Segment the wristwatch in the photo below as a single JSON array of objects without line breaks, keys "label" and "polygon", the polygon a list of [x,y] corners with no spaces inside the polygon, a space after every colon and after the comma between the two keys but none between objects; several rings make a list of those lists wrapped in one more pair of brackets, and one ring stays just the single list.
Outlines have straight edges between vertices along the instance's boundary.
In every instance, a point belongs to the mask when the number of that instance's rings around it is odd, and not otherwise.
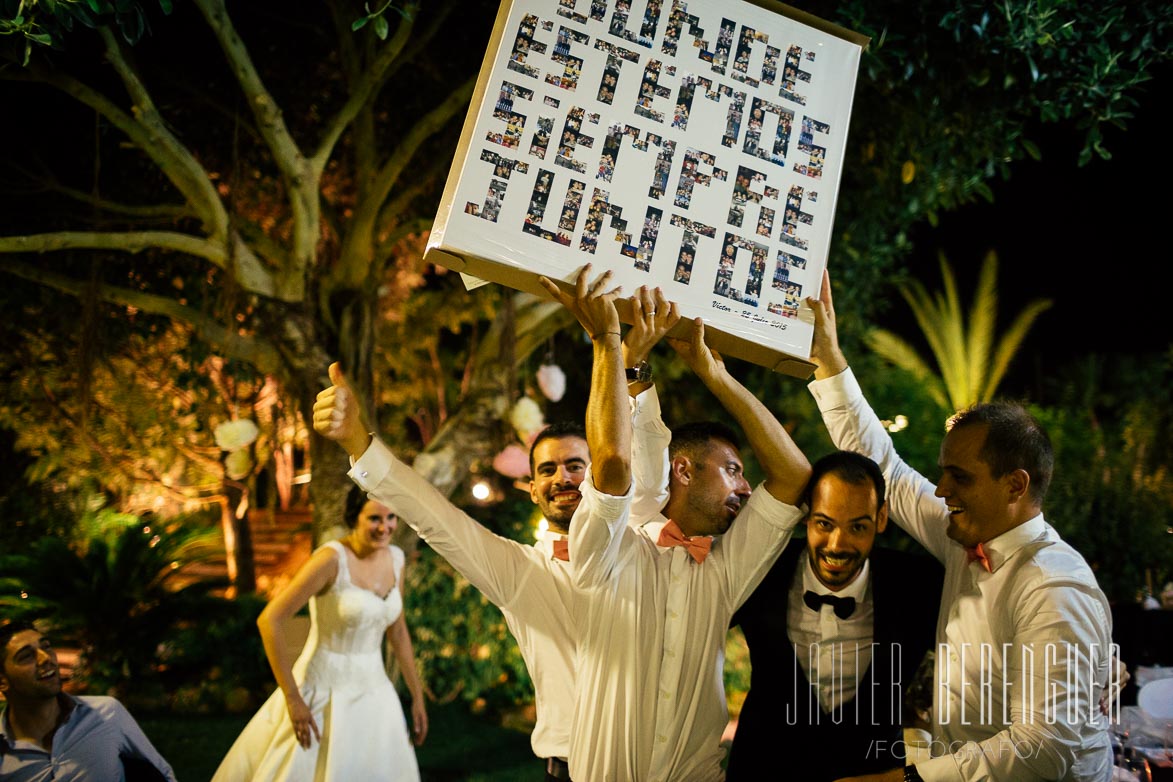
[{"label": "wristwatch", "polygon": [[650,364],[645,360],[641,360],[631,367],[625,369],[628,384],[635,383],[645,383],[650,381],[652,377],[652,370]]},{"label": "wristwatch", "polygon": [[904,782],[923,782],[922,778],[916,769],[916,765],[906,765],[904,768],[904,776],[903,778]]}]

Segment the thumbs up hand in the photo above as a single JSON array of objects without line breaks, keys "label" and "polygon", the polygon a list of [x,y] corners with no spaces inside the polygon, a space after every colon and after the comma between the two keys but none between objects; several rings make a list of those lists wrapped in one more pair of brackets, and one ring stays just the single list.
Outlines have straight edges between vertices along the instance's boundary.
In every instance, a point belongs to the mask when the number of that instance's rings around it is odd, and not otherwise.
[{"label": "thumbs up hand", "polygon": [[318,393],[313,410],[313,424],[315,431],[326,438],[338,442],[355,459],[359,458],[370,444],[371,438],[362,422],[358,398],[350,386],[342,371],[339,363],[335,362],[329,366],[329,375],[332,385]]}]

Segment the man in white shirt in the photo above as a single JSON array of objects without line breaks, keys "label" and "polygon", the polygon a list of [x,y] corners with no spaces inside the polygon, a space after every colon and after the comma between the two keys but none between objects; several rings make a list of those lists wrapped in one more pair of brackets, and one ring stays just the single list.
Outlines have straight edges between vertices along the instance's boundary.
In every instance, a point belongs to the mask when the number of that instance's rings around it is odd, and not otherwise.
[{"label": "man in white shirt", "polygon": [[[358,401],[337,364],[330,366],[331,387],[320,392],[314,406],[314,427],[321,435],[338,442],[352,457],[351,479],[372,498],[392,508],[439,554],[501,610],[518,645],[534,686],[536,719],[531,738],[532,749],[546,767],[546,780],[569,780],[568,763],[574,705],[575,652],[579,621],[586,616],[569,576],[566,536],[581,498],[579,488],[590,460],[583,427],[565,422],[546,427],[530,445],[531,498],[548,522],[551,535],[530,546],[492,533],[459,509],[368,432],[361,419]],[[631,416],[642,433],[636,458],[648,486],[647,492],[638,491],[636,518],[656,513],[663,503],[665,457],[669,435],[660,420],[659,402],[646,374],[629,385]],[[645,366],[649,351],[678,320],[676,309],[644,288],[631,300],[636,319],[621,347],[628,367]]]},{"label": "man in white shirt", "polygon": [[808,480],[810,465],[772,414],[729,374],[720,358],[705,346],[703,323],[696,319],[691,340],[671,343],[745,432],[766,475],[763,487],[751,495],[733,435],[721,426],[674,431],[670,456],[669,499],[660,518],[635,529],[628,525],[632,490],[632,424],[628,413],[615,290],[607,290],[610,272],[587,284],[588,266],[577,279],[574,296],[542,277],[546,289],[573,312],[592,338],[594,356],[586,429],[592,464],[581,486],[583,497],[570,530],[570,565],[575,583],[588,598],[578,653],[577,690],[569,770],[577,780],[708,782],[722,779],[720,739],[728,718],[722,678],[724,644],[730,618],[763,577],[803,515],[796,505]]},{"label": "man in white shirt", "polygon": [[897,456],[890,436],[864,398],[838,345],[829,279],[825,276],[819,300],[808,299],[817,316],[812,358],[817,367],[811,388],[835,445],[870,455],[884,471],[889,493],[890,516],[945,565],[945,579],[937,625],[933,709],[933,758],[887,773],[853,778],[859,780],[1002,780],[1012,782],[1039,780],[1109,780],[1112,758],[1106,720],[1098,705],[1109,676],[1111,609],[1088,564],[1043,518],[1041,507],[1053,466],[1053,453],[1045,431],[1020,405],[1009,403],[980,404],[953,417],[938,458],[943,475],[936,486],[913,470]]}]

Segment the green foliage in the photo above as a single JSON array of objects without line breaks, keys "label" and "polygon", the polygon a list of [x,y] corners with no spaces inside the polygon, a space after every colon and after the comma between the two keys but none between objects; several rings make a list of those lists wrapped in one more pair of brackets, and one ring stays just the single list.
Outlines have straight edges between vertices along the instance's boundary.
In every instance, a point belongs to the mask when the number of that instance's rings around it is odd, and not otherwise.
[{"label": "green foliage", "polygon": [[994,333],[997,310],[996,257],[992,251],[985,257],[967,324],[952,270],[943,255],[939,258],[945,290],[932,295],[918,280],[910,280],[901,289],[901,294],[909,305],[936,360],[938,375],[925,363],[909,343],[888,330],[876,328],[870,335],[869,344],[881,356],[912,375],[924,385],[938,406],[957,411],[977,403],[990,401],[1035,319],[1053,304],[1050,300],[1036,300],[1029,303],[994,345]]},{"label": "green foliage", "polygon": [[394,11],[404,18],[410,20],[417,9],[417,4],[411,3],[404,7],[395,6],[393,0],[388,0],[372,12],[369,3],[364,3],[364,9],[368,12],[354,21],[351,26],[352,31],[356,32],[364,27],[367,23],[371,23],[376,36],[381,40],[386,40],[389,33],[389,25],[384,14],[389,11]]},{"label": "green foliage", "polygon": [[400,442],[408,452],[423,448],[461,401],[470,357],[486,323],[490,321],[504,298],[500,286],[485,286],[472,292],[466,290],[458,275],[437,269],[433,275],[411,274],[389,287],[393,292],[379,307],[388,315],[380,320],[375,345],[379,428],[388,437]]},{"label": "green foliage", "polygon": [[37,540],[21,552],[0,556],[0,606],[8,615],[43,621],[60,641],[79,645],[82,656],[80,675],[97,691],[122,688],[133,681],[154,676],[159,646],[181,622],[197,621],[217,599],[210,592],[220,585],[208,580],[183,580],[182,567],[214,557],[222,548],[216,532],[197,519],[184,517],[168,520],[135,517],[102,509],[79,520],[75,540],[49,536]]},{"label": "green foliage", "polygon": [[[92,28],[113,24],[129,44],[137,43],[149,30],[147,13],[142,3],[131,0],[0,0],[0,35],[21,36],[24,40],[23,64],[28,65],[34,45],[61,49],[66,38],[78,27]],[[159,0],[158,5],[166,15],[172,11],[172,0]]]},{"label": "green foliage", "polygon": [[862,57],[835,226],[836,309],[869,320],[885,305],[874,294],[896,275],[909,248],[909,229],[926,219],[933,224],[939,213],[979,199],[991,200],[990,180],[1009,178],[1013,162],[1043,154],[1027,135],[1036,122],[1061,122],[1085,134],[1080,164],[1096,155],[1107,157],[1100,134],[1104,123],[1124,127],[1153,68],[1173,54],[1173,7],[1162,1],[1077,3],[1066,0],[1012,0],[994,5],[978,0],[851,0],[839,3],[815,2],[802,9],[871,37],[871,45]]},{"label": "green foliage", "polygon": [[[406,613],[421,676],[434,700],[443,703],[457,698],[495,710],[504,709],[532,699],[532,686],[523,659],[499,609],[432,550],[421,544],[417,560],[407,570]],[[522,539],[528,527],[532,539],[532,524],[527,523],[534,510],[527,498],[477,510],[477,517],[491,529],[506,536]]]},{"label": "green foliage", "polygon": [[1049,431],[1056,451],[1055,476],[1044,507],[1047,519],[1091,564],[1103,589],[1112,601],[1129,602],[1149,584],[1158,588],[1173,577],[1173,347],[1164,355],[1139,360],[1090,357],[1058,381],[1061,392],[1055,404],[1033,410]]},{"label": "green foliage", "polygon": [[198,621],[180,623],[159,647],[160,695],[167,708],[177,711],[197,711],[252,713],[275,687],[275,680],[268,662],[256,622],[267,601],[263,595],[248,592],[232,599],[213,602],[201,613]]}]

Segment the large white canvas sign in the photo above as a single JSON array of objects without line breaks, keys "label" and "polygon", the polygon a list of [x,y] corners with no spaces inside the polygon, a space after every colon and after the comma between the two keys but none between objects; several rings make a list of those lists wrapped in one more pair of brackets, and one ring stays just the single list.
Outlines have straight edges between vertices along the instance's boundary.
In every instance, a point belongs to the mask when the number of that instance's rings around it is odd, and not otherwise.
[{"label": "large white canvas sign", "polygon": [[688,319],[700,315],[712,329],[734,338],[726,344],[730,352],[769,366],[809,357],[812,319],[802,299],[817,292],[828,253],[859,58],[867,40],[782,6],[727,0],[505,0],[428,248],[438,263],[530,291],[537,274],[569,282],[587,261],[597,270],[611,269],[629,294],[641,285],[660,286]]}]

